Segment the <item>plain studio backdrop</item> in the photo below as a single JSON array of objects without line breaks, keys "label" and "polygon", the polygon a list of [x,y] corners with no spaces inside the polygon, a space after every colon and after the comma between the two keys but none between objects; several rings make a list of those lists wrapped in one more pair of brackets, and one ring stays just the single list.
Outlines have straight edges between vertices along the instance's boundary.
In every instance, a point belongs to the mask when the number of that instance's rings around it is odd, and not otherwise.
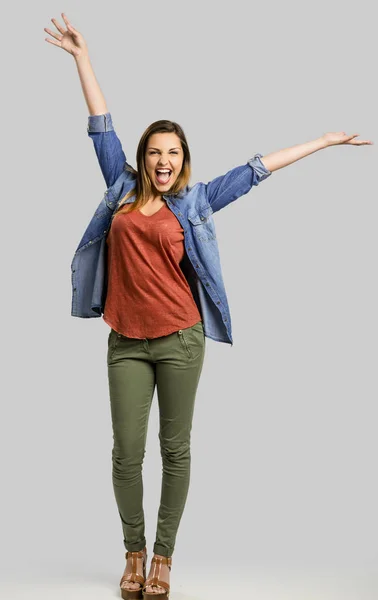
[{"label": "plain studio backdrop", "polygon": [[[193,164],[191,184],[209,181],[259,153],[266,154],[342,130],[374,142],[374,146],[336,146],[321,150],[277,171],[247,194],[214,215],[224,279],[231,311],[234,347],[207,339],[205,362],[197,394],[192,433],[191,484],[176,543],[171,581],[173,600],[222,598],[222,586],[240,597],[300,598],[375,598],[378,592],[377,383],[377,103],[376,78],[377,34],[372,2],[165,2],[42,2],[8,7],[2,21],[2,191],[2,329],[3,361],[1,416],[1,558],[2,584],[10,597],[42,597],[43,586],[56,596],[66,583],[72,587],[63,597],[80,598],[91,588],[91,597],[114,598],[125,563],[122,531],[111,482],[112,436],[106,362],[108,327],[102,319],[71,318],[71,261],[77,246],[106,188],[87,129],[88,113],[73,57],[45,41],[44,26],[55,30],[51,16],[63,23],[61,11],[86,38],[92,64],[129,163],[136,167],[136,148],[143,130],[156,119],[172,119],[181,124],[188,138]],[[147,546],[152,557],[162,473],[158,434],[158,405],[154,393],[143,472]]]}]

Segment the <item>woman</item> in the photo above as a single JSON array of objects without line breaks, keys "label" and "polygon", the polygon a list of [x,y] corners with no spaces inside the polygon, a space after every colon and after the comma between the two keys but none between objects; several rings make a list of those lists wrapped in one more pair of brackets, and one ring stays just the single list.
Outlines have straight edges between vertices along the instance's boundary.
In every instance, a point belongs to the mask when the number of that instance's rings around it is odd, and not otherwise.
[{"label": "woman", "polygon": [[[146,129],[137,147],[137,171],[128,164],[90,63],[87,46],[82,36],[62,13],[66,28],[52,19],[59,33],[44,28],[52,37],[45,40],[71,53],[75,60],[89,112],[88,133],[92,140],[108,188],[85,232],[72,261],[72,315],[82,317],[102,317],[110,327],[107,360],[114,444],[112,455],[114,491],[122,524],[126,554],[126,567],[120,582],[122,598],[168,598],[171,560],[178,528],[187,497],[190,471],[190,437],[195,397],[204,359],[206,337],[232,345],[231,319],[221,271],[217,242],[212,214],[245,194],[274,171],[323,148],[340,144],[362,145],[373,143],[354,139],[360,134],[327,133],[315,140],[264,156],[257,154],[245,164],[206,184],[199,183],[190,188],[190,153],[184,132],[178,124],[170,121],[157,121]],[[147,554],[144,527],[142,470],[149,413],[155,386],[157,386],[160,420],[159,436],[163,463],[162,489],[153,559],[146,579]]]}]

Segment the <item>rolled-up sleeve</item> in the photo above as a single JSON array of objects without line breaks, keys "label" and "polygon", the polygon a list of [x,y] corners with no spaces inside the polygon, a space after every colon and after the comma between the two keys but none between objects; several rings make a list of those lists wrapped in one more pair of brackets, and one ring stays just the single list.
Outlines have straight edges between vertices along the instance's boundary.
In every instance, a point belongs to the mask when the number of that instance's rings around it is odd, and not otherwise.
[{"label": "rolled-up sleeve", "polygon": [[124,168],[126,161],[126,157],[119,139],[114,129],[111,115],[109,112],[101,115],[89,115],[87,128],[88,136],[92,139],[99,164],[107,186],[108,187],[114,184]]},{"label": "rolled-up sleeve", "polygon": [[271,171],[267,169],[260,159],[260,158],[264,156],[260,153],[256,153],[254,157],[248,160],[248,164],[252,167],[258,180],[258,181],[255,185],[261,181],[262,181],[271,175]]},{"label": "rolled-up sleeve", "polygon": [[90,115],[88,118],[88,122],[87,131],[93,133],[101,133],[114,130],[112,120],[111,114],[109,113],[98,115]]}]

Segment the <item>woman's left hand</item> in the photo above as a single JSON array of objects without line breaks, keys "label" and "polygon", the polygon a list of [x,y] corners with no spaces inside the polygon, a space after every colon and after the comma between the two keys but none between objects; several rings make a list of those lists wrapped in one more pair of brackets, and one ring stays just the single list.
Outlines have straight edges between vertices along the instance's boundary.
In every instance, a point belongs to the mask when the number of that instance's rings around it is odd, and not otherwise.
[{"label": "woman's left hand", "polygon": [[355,138],[361,134],[355,133],[357,134],[348,135],[343,131],[341,132],[332,132],[324,134],[322,138],[325,142],[327,146],[337,145],[341,144],[358,145],[370,145],[374,142],[367,140],[356,140]]}]

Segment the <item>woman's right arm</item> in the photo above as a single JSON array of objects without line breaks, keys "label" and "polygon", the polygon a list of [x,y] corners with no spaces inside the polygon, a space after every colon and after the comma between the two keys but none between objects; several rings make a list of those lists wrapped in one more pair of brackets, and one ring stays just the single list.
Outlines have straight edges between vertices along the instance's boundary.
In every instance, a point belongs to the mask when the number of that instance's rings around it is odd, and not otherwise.
[{"label": "woman's right arm", "polygon": [[88,118],[88,124],[87,128],[88,136],[92,139],[101,170],[108,188],[113,185],[123,170],[126,162],[126,158],[120,141],[114,129],[111,115],[106,106],[106,102],[93,71],[88,54],[78,56],[75,60],[84,95],[90,115]]},{"label": "woman's right arm", "polygon": [[87,105],[89,113],[92,116],[104,114],[108,112],[105,99],[98,83],[91,64],[88,51],[86,51],[74,57],[76,64],[83,92]]},{"label": "woman's right arm", "polygon": [[87,45],[83,37],[71,24],[63,12],[62,17],[68,29],[64,29],[56,19],[51,19],[60,34],[44,28],[54,39],[44,38],[49,42],[64,49],[74,57],[78,72],[84,96],[89,112],[87,131],[93,142],[95,150],[107,187],[112,186],[123,170],[126,162],[126,158],[120,141],[114,130],[111,116],[107,109],[106,102],[96,78],[90,60]]}]

